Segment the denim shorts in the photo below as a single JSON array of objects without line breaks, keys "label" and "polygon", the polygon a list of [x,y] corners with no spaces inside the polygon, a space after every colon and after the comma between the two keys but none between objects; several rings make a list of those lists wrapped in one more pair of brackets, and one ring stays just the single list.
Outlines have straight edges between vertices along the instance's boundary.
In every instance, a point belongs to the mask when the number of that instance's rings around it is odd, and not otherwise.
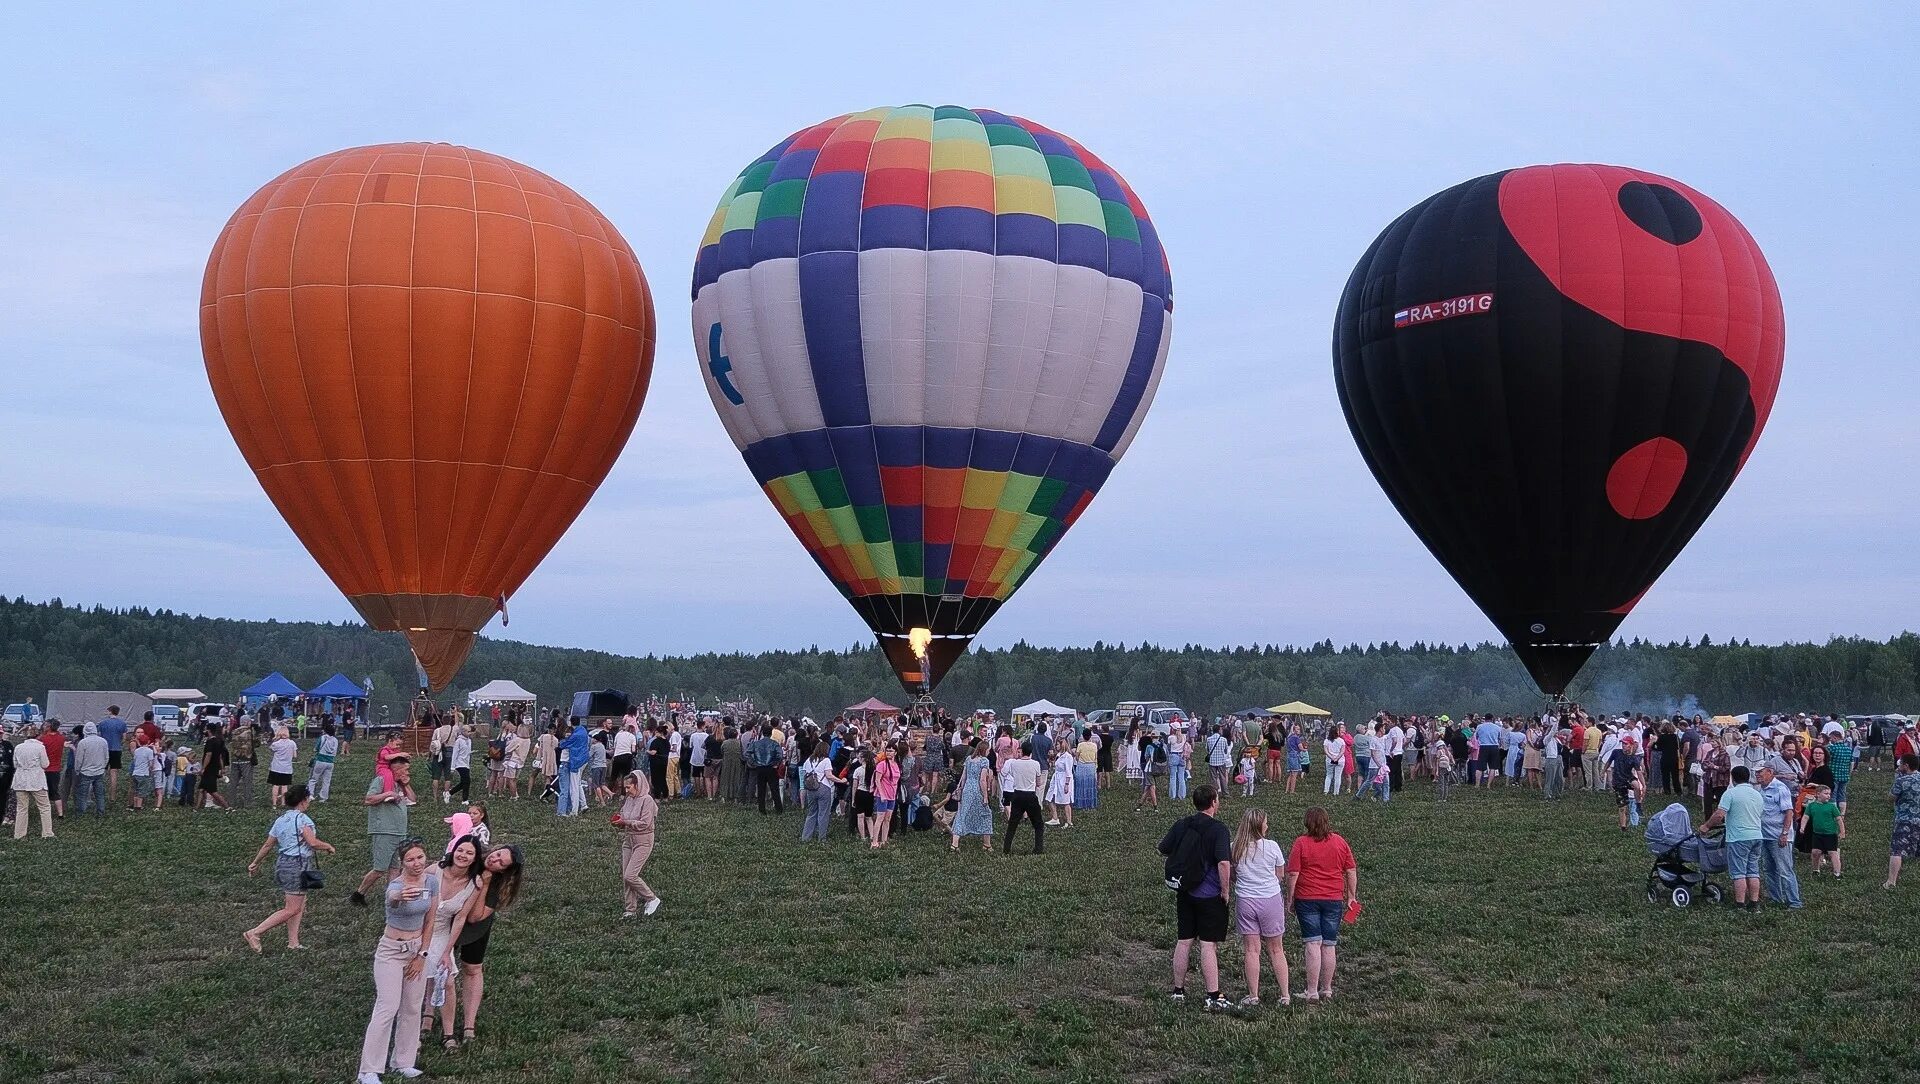
[{"label": "denim shorts", "polygon": [[1295,899],[1294,904],[1294,914],[1305,943],[1321,943],[1331,946],[1337,944],[1339,931],[1346,905],[1341,899],[1323,900]]},{"label": "denim shorts", "polygon": [[1731,842],[1727,843],[1728,872],[1729,876],[1736,879],[1749,878],[1759,878],[1761,874],[1761,851],[1764,841],[1758,840]]}]

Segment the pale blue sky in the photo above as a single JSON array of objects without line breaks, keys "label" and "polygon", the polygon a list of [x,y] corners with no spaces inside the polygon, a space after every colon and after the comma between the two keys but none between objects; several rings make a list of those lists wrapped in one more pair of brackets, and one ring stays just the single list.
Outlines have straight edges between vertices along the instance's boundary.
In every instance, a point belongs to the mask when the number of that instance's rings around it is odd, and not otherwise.
[{"label": "pale blue sky", "polygon": [[720,192],[743,165],[787,133],[835,113],[914,100],[1017,112],[1074,136],[1128,177],[1151,211],[1172,261],[1178,309],[1165,380],[1137,441],[1087,515],[985,632],[981,642],[1476,640],[1493,632],[1381,497],[1348,436],[1333,390],[1328,337],[1340,286],[1373,236],[1407,206],[1459,180],[1511,166],[1562,160],[1621,163],[1674,176],[1714,197],[1745,222],[1773,263],[1788,314],[1787,368],[1770,426],[1726,501],[1622,629],[1624,636],[1877,637],[1918,625],[1920,382],[1914,375],[1920,239],[1911,192],[1920,164],[1920,23],[1911,4],[1819,6],[1516,3],[1352,13],[1320,4],[256,4],[9,4],[0,14],[0,102],[0,591],[240,617],[338,620],[354,614],[278,518],[229,440],[203,376],[195,316],[201,269],[219,226],[253,189],[302,159],[350,145],[414,139],[467,143],[546,170],[597,204],[626,234],[654,286],[662,333],[652,390],[632,441],[593,503],[512,602],[512,638],[638,653],[855,643],[867,634],[755,488],[705,399],[688,335],[687,285],[699,235]]}]

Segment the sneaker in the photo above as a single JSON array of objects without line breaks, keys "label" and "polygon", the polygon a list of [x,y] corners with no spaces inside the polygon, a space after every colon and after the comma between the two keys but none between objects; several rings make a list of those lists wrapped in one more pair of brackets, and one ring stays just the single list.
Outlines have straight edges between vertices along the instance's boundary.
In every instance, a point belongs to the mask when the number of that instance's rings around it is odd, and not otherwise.
[{"label": "sneaker", "polygon": [[1045,822],[1046,826],[1051,827],[1060,827],[1063,823],[1057,819],[1052,819]]},{"label": "sneaker", "polygon": [[416,1067],[394,1067],[392,1071],[404,1078],[408,1079],[412,1079],[420,1077],[424,1075],[424,1071]]},{"label": "sneaker", "polygon": [[1241,1009],[1255,1008],[1261,1005],[1261,999],[1256,995],[1248,995],[1238,1004]]},{"label": "sneaker", "polygon": [[1179,1004],[1184,1004],[1186,997],[1184,990],[1173,990],[1169,996],[1172,1003]]},{"label": "sneaker", "polygon": [[1223,994],[1207,997],[1204,1003],[1205,1012],[1232,1012],[1236,1007],[1235,1002],[1228,996]]},{"label": "sneaker", "polygon": [[368,1072],[358,1074],[356,1078],[356,1084],[381,1084],[381,1077],[377,1074]]},{"label": "sneaker", "polygon": [[651,916],[659,910],[662,902],[659,897],[655,897],[647,902],[643,910],[643,914],[647,916]]},{"label": "sneaker", "polygon": [[630,910],[624,910],[620,916],[622,920],[629,920],[636,917],[637,912]]}]

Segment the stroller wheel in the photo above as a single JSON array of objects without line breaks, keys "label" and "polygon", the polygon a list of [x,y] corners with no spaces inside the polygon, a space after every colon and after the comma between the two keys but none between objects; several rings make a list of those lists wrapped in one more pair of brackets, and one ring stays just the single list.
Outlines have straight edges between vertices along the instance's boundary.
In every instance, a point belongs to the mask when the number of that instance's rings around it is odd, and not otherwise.
[{"label": "stroller wheel", "polygon": [[1670,901],[1673,907],[1683,909],[1689,906],[1692,901],[1692,893],[1686,886],[1675,886],[1670,893]]},{"label": "stroller wheel", "polygon": [[1722,902],[1724,895],[1721,886],[1715,883],[1707,883],[1703,889],[1704,898],[1710,903],[1716,905]]},{"label": "stroller wheel", "polygon": [[1646,899],[1649,904],[1657,904],[1661,902],[1662,892],[1660,886],[1656,883],[1650,882],[1646,891]]}]

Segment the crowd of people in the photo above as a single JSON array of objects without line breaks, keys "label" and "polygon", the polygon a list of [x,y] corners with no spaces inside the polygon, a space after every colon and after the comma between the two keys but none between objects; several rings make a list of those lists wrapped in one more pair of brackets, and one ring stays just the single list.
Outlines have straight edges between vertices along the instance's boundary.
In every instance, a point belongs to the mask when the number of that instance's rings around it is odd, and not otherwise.
[{"label": "crowd of people", "polygon": [[[522,848],[494,840],[486,802],[547,801],[562,819],[605,807],[618,841],[623,920],[656,915],[663,901],[644,876],[666,803],[729,804],[777,818],[797,806],[800,842],[826,843],[838,821],[857,844],[880,850],[915,832],[1011,854],[1024,825],[1034,854],[1044,854],[1046,836],[1107,803],[1155,812],[1162,796],[1194,806],[1159,843],[1177,920],[1171,997],[1183,1002],[1195,944],[1209,1012],[1261,1006],[1263,970],[1271,974],[1270,1001],[1332,999],[1340,929],[1360,913],[1357,860],[1323,804],[1305,809],[1301,831],[1285,849],[1269,833],[1268,810],[1249,802],[1229,829],[1223,802],[1270,785],[1292,795],[1318,771],[1321,797],[1389,802],[1415,784],[1450,802],[1463,790],[1515,788],[1554,802],[1581,790],[1612,796],[1622,831],[1635,827],[1652,792],[1699,803],[1704,831],[1725,830],[1734,905],[1753,911],[1765,899],[1801,908],[1796,859],[1804,855],[1809,874],[1841,877],[1850,783],[1879,750],[1842,720],[1801,715],[1769,717],[1751,728],[1683,717],[1595,716],[1573,706],[1528,717],[1379,715],[1355,726],[1271,717],[1093,727],[1072,718],[845,716],[817,726],[811,719],[704,715],[578,719],[556,712],[492,718],[451,709],[379,741],[364,799],[369,855],[349,903],[382,903],[385,923],[373,956],[376,997],[363,1048],[360,1080],[415,1075],[422,1038],[437,1024],[449,1050],[473,1041],[485,985],[484,962],[495,915],[523,889]],[[204,720],[197,751],[159,732],[150,715],[130,728],[117,711],[69,730],[52,720],[0,740],[0,790],[17,839],[36,813],[45,838],[66,814],[155,811],[167,804],[230,812],[256,805],[255,765],[266,760],[267,803],[281,809],[246,869],[256,877],[268,859],[281,905],[240,936],[258,954],[271,930],[284,929],[288,949],[299,950],[307,896],[325,883],[315,857],[334,853],[310,811],[329,800],[335,766],[349,754],[353,732],[334,719],[292,721],[261,711]],[[1888,889],[1920,846],[1920,733],[1910,723],[1895,740]],[[1221,990],[1219,945],[1239,937],[1247,991],[1237,1002]],[[432,846],[409,825],[412,808],[445,805],[446,847]],[[1293,993],[1285,937],[1290,918],[1300,937],[1304,990]],[[415,757],[427,760],[425,787],[416,791]]]}]

